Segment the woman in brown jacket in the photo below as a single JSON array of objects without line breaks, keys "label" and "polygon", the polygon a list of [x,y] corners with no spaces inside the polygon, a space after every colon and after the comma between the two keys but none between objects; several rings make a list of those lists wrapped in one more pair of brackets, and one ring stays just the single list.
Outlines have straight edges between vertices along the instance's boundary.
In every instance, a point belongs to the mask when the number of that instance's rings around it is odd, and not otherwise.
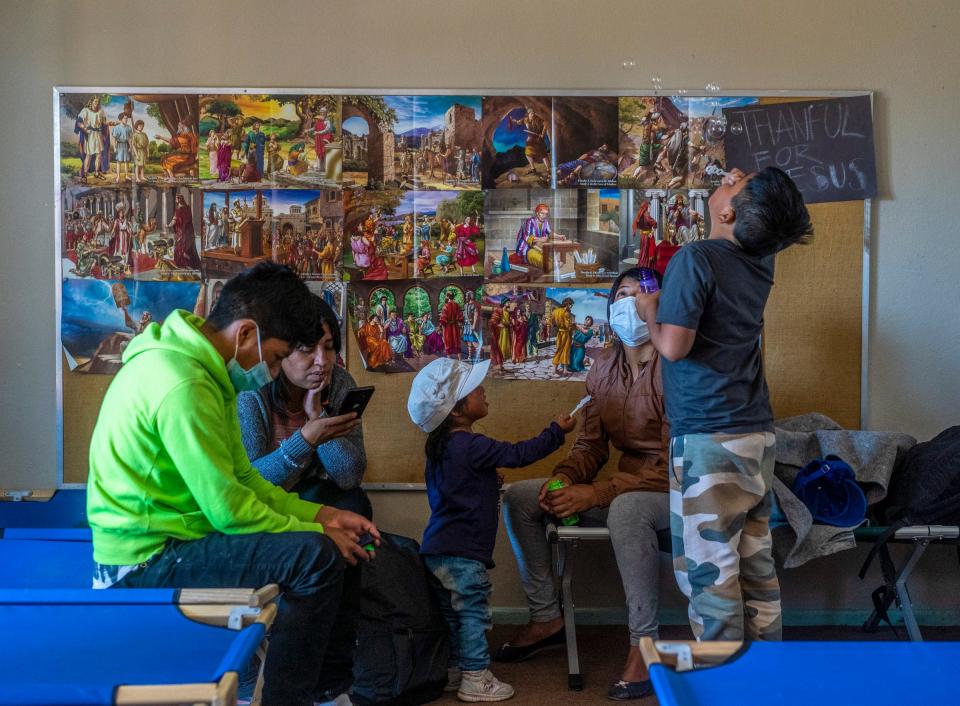
[{"label": "woman in brown jacket", "polygon": [[[640,271],[634,268],[621,274],[612,286],[608,299],[608,319],[617,336],[611,349],[605,350],[593,363],[585,383],[592,400],[586,405],[581,433],[565,459],[555,468],[553,478],[522,481],[509,486],[503,503],[504,517],[531,613],[531,620],[494,657],[500,661],[519,661],[546,647],[563,644],[563,627],[556,580],[551,569],[551,553],[545,537],[544,522],[551,517],[561,518],[578,513],[584,526],[608,526],[627,600],[630,647],[623,673],[610,687],[609,696],[616,700],[643,698],[653,692],[639,649],[640,637],[657,635],[659,569],[658,530],[669,529],[667,457],[669,430],[664,411],[659,356],[651,343],[644,323],[637,314],[634,297],[640,288]],[[616,470],[600,481],[596,478],[609,458],[611,445],[622,453]],[[566,487],[549,493],[546,486],[553,479],[561,479]]]}]

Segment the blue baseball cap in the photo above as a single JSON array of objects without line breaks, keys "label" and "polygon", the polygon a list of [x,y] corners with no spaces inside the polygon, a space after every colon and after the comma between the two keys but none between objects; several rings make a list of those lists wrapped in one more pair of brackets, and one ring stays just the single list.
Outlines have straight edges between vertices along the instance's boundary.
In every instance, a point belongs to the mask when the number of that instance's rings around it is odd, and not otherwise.
[{"label": "blue baseball cap", "polygon": [[817,459],[807,464],[798,474],[793,483],[793,492],[810,511],[815,521],[824,524],[841,527],[850,527],[858,525],[863,521],[866,513],[867,501],[864,492],[856,482],[854,470],[844,461],[835,455],[829,455],[822,459]]}]

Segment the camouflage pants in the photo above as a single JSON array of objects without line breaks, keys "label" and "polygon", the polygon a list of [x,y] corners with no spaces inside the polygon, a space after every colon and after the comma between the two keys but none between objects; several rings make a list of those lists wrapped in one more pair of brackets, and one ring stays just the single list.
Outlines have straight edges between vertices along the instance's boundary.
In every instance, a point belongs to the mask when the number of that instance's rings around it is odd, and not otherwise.
[{"label": "camouflage pants", "polygon": [[775,434],[767,432],[744,434],[696,434],[674,437],[671,442],[670,507],[675,576],[681,590],[689,600],[689,620],[697,640],[780,640],[782,632],[780,590],[773,559],[769,522],[775,453]]}]

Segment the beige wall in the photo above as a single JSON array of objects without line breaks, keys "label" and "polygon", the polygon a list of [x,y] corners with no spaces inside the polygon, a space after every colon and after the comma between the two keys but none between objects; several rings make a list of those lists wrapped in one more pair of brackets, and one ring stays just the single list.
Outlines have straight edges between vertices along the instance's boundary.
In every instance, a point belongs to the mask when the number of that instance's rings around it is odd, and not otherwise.
[{"label": "beige wall", "polygon": [[[525,0],[372,2],[117,0],[4,2],[0,32],[0,123],[5,127],[0,159],[0,429],[0,488],[54,484],[56,432],[52,119],[52,85],[71,85],[493,88],[648,89],[650,74],[659,73],[667,86],[697,88],[712,80],[729,89],[874,89],[877,93],[875,122],[881,197],[876,203],[871,281],[868,427],[899,430],[925,438],[960,418],[960,333],[956,199],[960,150],[956,124],[960,108],[960,3],[955,0],[900,2],[868,0],[747,1],[650,3],[633,0]],[[378,497],[378,511],[408,533],[416,534],[424,521],[423,503],[414,496]],[[516,603],[516,581],[505,573],[497,588],[498,603]],[[638,63],[633,71],[620,68],[627,56]]]}]

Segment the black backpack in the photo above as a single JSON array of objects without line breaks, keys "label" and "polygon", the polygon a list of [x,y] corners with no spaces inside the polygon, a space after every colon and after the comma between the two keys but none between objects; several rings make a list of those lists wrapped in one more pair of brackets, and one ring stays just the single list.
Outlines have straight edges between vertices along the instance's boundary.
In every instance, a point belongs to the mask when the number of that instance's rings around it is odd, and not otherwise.
[{"label": "black backpack", "polygon": [[416,540],[382,532],[382,541],[374,560],[361,565],[360,612],[357,628],[357,646],[354,662],[354,682],[351,700],[361,706],[386,703],[406,706],[427,703],[440,697],[447,682],[448,629],[432,594]]},{"label": "black backpack", "polygon": [[917,444],[907,452],[893,473],[887,496],[876,511],[878,519],[889,527],[877,539],[858,575],[863,579],[874,558],[879,554],[885,585],[874,591],[873,600],[879,616],[889,623],[886,611],[895,598],[895,570],[886,544],[899,528],[915,525],[960,525],[960,425],[945,430],[929,441]]},{"label": "black backpack", "polygon": [[893,475],[888,493],[883,503],[881,516],[886,524],[899,526],[937,524],[952,525],[960,524],[960,426],[954,426],[947,429],[929,441],[917,444],[906,453],[901,465]]}]

